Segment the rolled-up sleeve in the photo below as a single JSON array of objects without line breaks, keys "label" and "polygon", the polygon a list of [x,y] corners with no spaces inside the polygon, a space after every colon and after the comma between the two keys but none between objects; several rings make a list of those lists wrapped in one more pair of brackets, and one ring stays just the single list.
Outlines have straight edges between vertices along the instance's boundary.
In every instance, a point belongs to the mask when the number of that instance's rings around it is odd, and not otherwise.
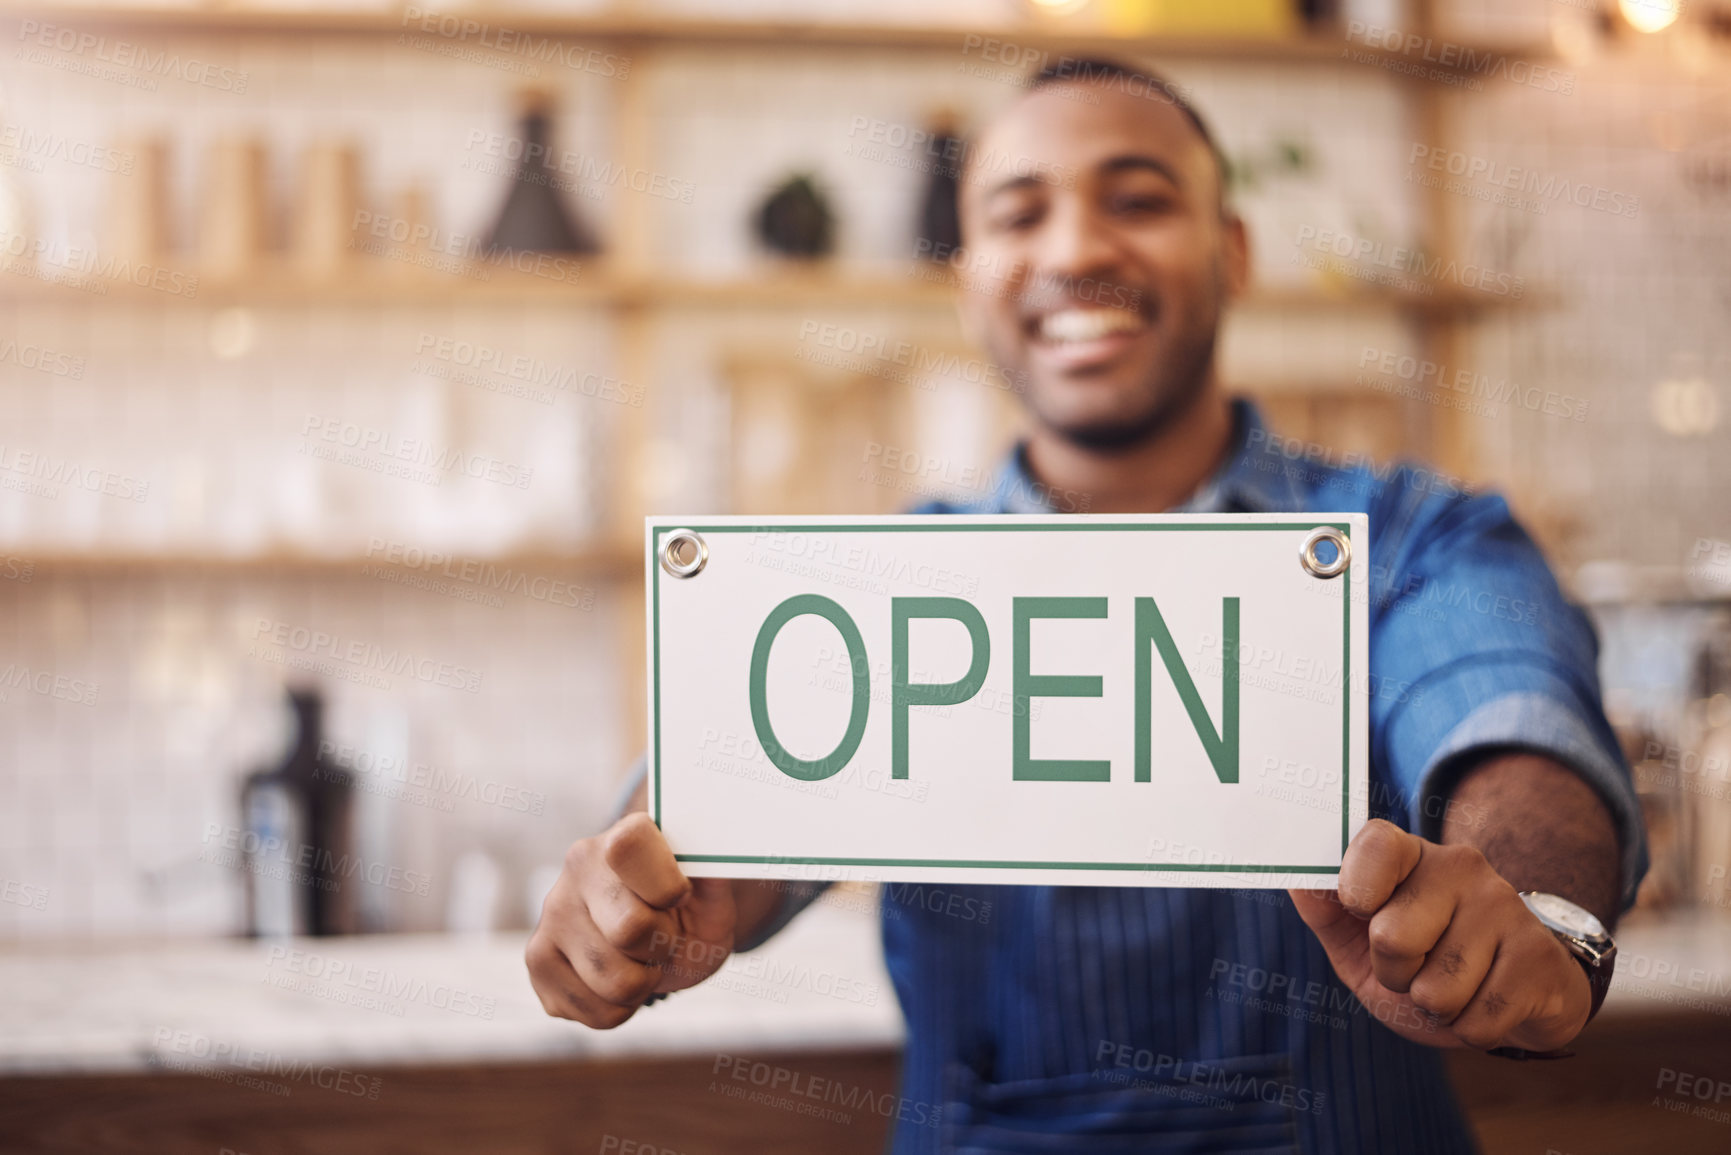
[{"label": "rolled-up sleeve", "polygon": [[1436,839],[1455,770],[1492,751],[1518,749],[1542,754],[1571,769],[1596,790],[1611,812],[1620,836],[1623,907],[1630,906],[1647,865],[1644,825],[1630,772],[1603,711],[1596,668],[1597,640],[1589,619],[1566,601],[1540,552],[1497,495],[1461,499],[1420,498],[1397,488],[1385,508],[1373,512],[1372,725],[1373,769],[1380,769],[1404,800],[1414,831]]}]

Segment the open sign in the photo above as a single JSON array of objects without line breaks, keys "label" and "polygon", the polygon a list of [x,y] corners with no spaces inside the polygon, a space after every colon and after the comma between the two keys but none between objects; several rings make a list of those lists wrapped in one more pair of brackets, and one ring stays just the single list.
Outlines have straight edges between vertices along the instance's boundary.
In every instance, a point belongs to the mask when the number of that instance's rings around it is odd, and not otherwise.
[{"label": "open sign", "polygon": [[[1362,514],[776,519],[706,518],[696,523],[648,521],[651,811],[688,874],[786,878],[791,868],[834,867],[840,877],[1061,884],[1248,886],[1328,885],[1367,810],[1367,521]],[[944,573],[965,595],[934,592],[931,574]],[[1267,767],[1302,767],[1268,789]],[[1242,660],[1259,652],[1291,655],[1278,664]]]}]

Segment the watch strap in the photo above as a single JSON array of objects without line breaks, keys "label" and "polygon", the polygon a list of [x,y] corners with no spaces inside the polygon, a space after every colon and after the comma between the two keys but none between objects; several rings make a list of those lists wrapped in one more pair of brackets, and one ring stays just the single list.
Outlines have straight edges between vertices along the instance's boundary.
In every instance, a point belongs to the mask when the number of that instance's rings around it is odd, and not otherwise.
[{"label": "watch strap", "polygon": [[1614,970],[1614,952],[1602,956],[1601,961],[1595,965],[1582,958],[1575,956],[1586,971],[1592,993],[1592,998],[1588,1021],[1591,1022],[1602,1006],[1610,987]]}]

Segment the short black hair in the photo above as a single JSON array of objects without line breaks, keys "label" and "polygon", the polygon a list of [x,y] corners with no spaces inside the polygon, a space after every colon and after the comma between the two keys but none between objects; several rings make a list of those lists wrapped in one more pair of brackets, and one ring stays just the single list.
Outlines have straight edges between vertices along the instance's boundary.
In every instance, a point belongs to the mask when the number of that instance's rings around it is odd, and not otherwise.
[{"label": "short black hair", "polygon": [[1211,129],[1181,88],[1165,77],[1151,70],[1106,57],[1063,57],[1032,75],[1025,82],[1025,88],[1030,92],[1061,83],[1099,84],[1106,83],[1130,93],[1170,104],[1184,116],[1208,148],[1216,163],[1219,176],[1221,204],[1224,208],[1231,168]]}]

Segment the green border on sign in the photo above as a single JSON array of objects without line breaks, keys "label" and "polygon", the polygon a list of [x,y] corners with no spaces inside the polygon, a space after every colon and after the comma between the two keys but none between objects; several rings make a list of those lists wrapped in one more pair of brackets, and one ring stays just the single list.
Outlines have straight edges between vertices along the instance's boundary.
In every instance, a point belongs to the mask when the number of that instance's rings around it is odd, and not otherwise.
[{"label": "green border on sign", "polygon": [[[893,532],[1004,532],[1049,531],[1110,532],[1307,531],[1325,527],[1340,530],[1351,545],[1351,524],[1321,521],[1290,523],[1195,523],[1187,524],[1032,522],[1019,519],[1012,524],[956,524],[941,516],[929,515],[911,523],[851,525],[706,525],[654,526],[647,559],[651,581],[654,756],[652,818],[662,826],[659,596],[661,568],[657,563],[662,535],[683,527],[699,533],[775,532],[828,533]],[[1101,870],[1248,873],[1335,873],[1339,867],[1327,866],[996,861],[675,854],[676,861],[800,865],[952,867],[1002,869]],[[1343,588],[1342,855],[1348,847],[1350,825],[1351,577],[1353,562],[1349,564]]]}]

